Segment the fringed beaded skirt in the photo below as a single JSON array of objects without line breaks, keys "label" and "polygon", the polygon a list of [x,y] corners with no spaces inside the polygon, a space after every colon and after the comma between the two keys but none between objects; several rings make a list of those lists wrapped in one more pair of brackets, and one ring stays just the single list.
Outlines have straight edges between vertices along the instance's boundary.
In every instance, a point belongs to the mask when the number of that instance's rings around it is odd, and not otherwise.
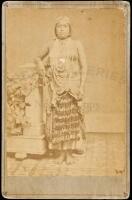
[{"label": "fringed beaded skirt", "polygon": [[50,134],[49,139],[50,148],[57,149],[66,149],[64,150],[71,149],[76,149],[77,143],[79,142],[81,134],[80,127],[80,122],[81,124],[80,117],[80,113],[79,113],[76,99],[68,93],[64,93],[60,98],[52,112],[52,130]]}]

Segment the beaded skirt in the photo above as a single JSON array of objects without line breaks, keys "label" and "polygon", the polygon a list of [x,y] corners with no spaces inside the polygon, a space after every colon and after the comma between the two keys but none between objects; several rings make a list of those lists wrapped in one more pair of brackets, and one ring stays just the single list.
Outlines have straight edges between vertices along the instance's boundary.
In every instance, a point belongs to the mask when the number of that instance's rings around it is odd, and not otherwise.
[{"label": "beaded skirt", "polygon": [[80,140],[80,123],[81,123],[80,119],[80,115],[78,111],[77,100],[76,102],[75,98],[68,93],[64,93],[60,98],[52,112],[52,130],[49,137],[50,146],[52,146],[52,148],[59,149],[75,149],[76,147],[77,142]]}]

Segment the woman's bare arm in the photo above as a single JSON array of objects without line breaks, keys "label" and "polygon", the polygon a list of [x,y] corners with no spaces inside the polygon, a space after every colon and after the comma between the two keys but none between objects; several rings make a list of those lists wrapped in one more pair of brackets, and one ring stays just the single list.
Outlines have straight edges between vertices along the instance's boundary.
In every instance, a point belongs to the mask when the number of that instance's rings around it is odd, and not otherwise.
[{"label": "woman's bare arm", "polygon": [[81,43],[78,41],[77,44],[79,59],[79,61],[81,69],[81,81],[80,88],[83,90],[86,78],[87,74],[87,65],[86,58],[85,54],[84,49]]},{"label": "woman's bare arm", "polygon": [[41,50],[38,57],[42,60],[45,58],[46,58],[46,57],[49,53],[49,46],[48,45],[43,48]]},{"label": "woman's bare arm", "polygon": [[49,43],[48,45],[44,45],[44,46],[40,51],[38,55],[34,60],[35,63],[37,68],[36,69],[40,71],[45,71],[45,67],[44,66],[46,65],[49,53],[50,45],[49,47]]},{"label": "woman's bare arm", "polygon": [[34,61],[35,61],[36,65],[37,64],[40,62],[41,62],[46,58],[49,53],[49,47],[47,46],[43,48],[42,48],[39,53],[37,57],[36,57]]}]

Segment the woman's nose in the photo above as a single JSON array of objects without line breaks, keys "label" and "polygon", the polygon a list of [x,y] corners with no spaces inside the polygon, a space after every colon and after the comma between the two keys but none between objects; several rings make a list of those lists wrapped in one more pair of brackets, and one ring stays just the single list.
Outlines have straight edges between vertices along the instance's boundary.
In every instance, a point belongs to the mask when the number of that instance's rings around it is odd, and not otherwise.
[{"label": "woman's nose", "polygon": [[61,31],[64,31],[64,27],[62,25],[60,28]]}]

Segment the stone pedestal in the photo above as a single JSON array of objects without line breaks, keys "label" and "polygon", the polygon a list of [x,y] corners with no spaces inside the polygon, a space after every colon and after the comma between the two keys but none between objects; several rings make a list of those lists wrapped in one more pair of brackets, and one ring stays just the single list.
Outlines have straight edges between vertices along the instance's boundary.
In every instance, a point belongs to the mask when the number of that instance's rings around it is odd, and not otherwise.
[{"label": "stone pedestal", "polygon": [[39,136],[35,137],[35,136],[30,137],[26,136],[11,136],[7,138],[6,146],[7,150],[7,152],[11,152],[15,153],[15,157],[19,158],[23,158],[27,157],[27,154],[35,154],[42,155],[47,151],[46,144],[44,137],[45,136]]},{"label": "stone pedestal", "polygon": [[27,154],[35,154],[42,155],[46,152],[47,148],[45,138],[44,127],[42,121],[43,110],[42,97],[42,88],[35,88],[31,93],[26,99],[26,102],[30,105],[28,106],[27,106],[25,111],[27,119],[28,119],[29,126],[25,127],[23,127],[23,135],[17,136],[8,136],[7,139],[6,146],[7,152],[11,152],[15,153],[15,157],[21,159],[23,159],[27,157]]}]

